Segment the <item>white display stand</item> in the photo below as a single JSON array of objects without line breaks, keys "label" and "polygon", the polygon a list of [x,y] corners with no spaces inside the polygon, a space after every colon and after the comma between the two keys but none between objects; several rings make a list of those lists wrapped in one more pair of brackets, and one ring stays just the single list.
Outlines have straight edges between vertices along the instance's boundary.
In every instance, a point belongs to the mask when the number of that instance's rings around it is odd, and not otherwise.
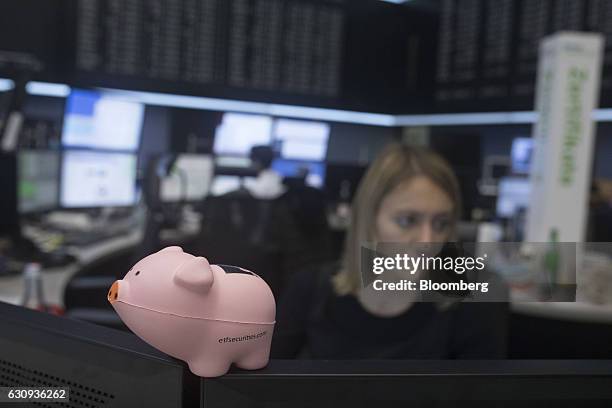
[{"label": "white display stand", "polygon": [[533,131],[535,149],[532,163],[531,178],[532,189],[527,217],[526,242],[549,242],[553,230],[557,230],[559,242],[583,242],[585,238],[594,140],[594,126],[591,114],[598,104],[600,84],[603,44],[603,38],[600,34],[561,32],[544,39],[540,46],[540,56],[538,70],[536,96],[536,107],[539,117]]}]

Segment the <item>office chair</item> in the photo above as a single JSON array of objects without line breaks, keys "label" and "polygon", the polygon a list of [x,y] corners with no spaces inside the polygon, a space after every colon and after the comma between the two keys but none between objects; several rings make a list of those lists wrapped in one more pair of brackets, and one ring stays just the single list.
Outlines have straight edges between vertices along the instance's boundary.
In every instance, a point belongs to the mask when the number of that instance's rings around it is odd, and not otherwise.
[{"label": "office chair", "polygon": [[253,197],[245,191],[238,191],[226,195],[207,198],[202,207],[202,218],[200,236],[195,245],[194,252],[204,256],[212,263],[236,265],[253,271],[263,278],[269,284],[276,297],[282,284],[282,264],[283,230],[287,225],[287,217],[278,200],[261,200]]},{"label": "office chair", "polygon": [[290,232],[291,239],[286,243],[287,255],[285,259],[285,267],[290,270],[312,266],[331,261],[340,254],[334,254],[332,232],[327,221],[327,212],[328,200],[326,195],[323,191],[306,185],[304,180],[291,179],[285,178],[284,183],[288,189],[279,199],[286,207],[292,219],[292,226],[295,230]]}]

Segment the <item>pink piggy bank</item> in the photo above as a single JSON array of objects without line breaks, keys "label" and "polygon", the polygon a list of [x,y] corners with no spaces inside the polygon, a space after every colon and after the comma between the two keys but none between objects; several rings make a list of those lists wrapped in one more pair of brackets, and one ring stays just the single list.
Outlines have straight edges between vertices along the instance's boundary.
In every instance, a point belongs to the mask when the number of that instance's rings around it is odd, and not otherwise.
[{"label": "pink piggy bank", "polygon": [[275,320],[275,302],[272,292],[264,280],[254,273],[237,267],[212,265],[204,258],[185,253],[180,247],[172,246],[144,258],[131,268],[123,279],[114,282],[108,293],[108,299],[125,324],[137,335],[157,349],[176,358],[186,361],[194,374],[204,377],[215,377],[225,374],[233,362],[242,369],[259,369],[267,365]]}]

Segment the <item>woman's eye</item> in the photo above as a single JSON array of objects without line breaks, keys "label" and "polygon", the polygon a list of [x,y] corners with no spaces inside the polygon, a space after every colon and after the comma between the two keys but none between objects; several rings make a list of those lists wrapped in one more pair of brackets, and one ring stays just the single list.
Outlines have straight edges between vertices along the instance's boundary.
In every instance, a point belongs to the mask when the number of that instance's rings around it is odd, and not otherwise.
[{"label": "woman's eye", "polygon": [[406,229],[411,228],[418,224],[419,220],[419,217],[415,215],[403,215],[401,216],[397,216],[395,219],[396,224],[401,228],[402,228]]},{"label": "woman's eye", "polygon": [[442,218],[438,219],[434,219],[432,223],[432,229],[437,232],[443,232],[447,231],[450,227],[450,220],[446,218]]}]

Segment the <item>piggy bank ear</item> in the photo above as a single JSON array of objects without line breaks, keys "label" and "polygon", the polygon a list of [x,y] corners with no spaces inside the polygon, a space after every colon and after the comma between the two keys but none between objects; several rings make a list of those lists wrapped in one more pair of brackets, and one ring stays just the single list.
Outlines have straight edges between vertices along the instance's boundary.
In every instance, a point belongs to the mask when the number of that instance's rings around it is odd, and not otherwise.
[{"label": "piggy bank ear", "polygon": [[203,257],[196,257],[182,264],[175,272],[173,280],[179,285],[185,288],[196,292],[205,293],[209,290],[213,283],[214,278],[212,270],[208,261]]},{"label": "piggy bank ear", "polygon": [[169,246],[164,248],[157,252],[183,252],[182,248],[179,246]]}]

